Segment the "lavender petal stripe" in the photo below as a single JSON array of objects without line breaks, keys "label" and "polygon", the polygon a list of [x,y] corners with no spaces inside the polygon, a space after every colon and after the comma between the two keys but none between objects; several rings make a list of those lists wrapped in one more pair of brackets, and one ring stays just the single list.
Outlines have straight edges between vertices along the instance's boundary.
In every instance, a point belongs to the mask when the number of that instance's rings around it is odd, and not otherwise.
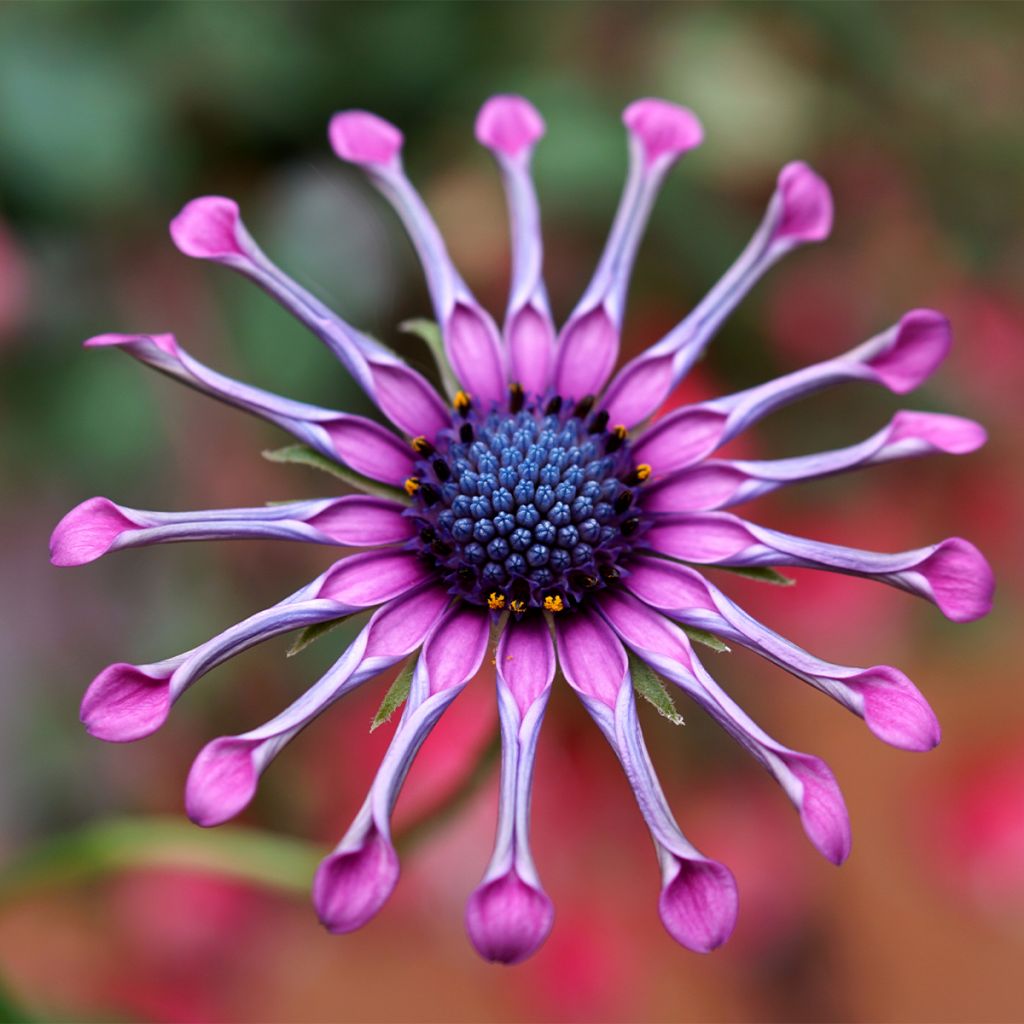
[{"label": "lavender petal stripe", "polygon": [[398,486],[412,473],[413,461],[411,449],[392,432],[360,416],[340,413],[284,398],[216,373],[189,355],[170,334],[146,335],[107,334],[88,339],[85,347],[116,346],[146,364],[204,393],[276,424],[322,454],[372,479]]},{"label": "lavender petal stripe", "polygon": [[521,962],[534,953],[548,936],[553,922],[553,907],[540,882],[529,846],[529,806],[536,746],[555,671],[554,650],[546,622],[540,615],[507,625],[497,649],[497,692],[502,741],[502,762],[498,827],[494,851],[483,880],[471,896],[466,911],[466,927],[474,947],[486,960],[511,964]]},{"label": "lavender petal stripe", "polygon": [[508,386],[500,337],[492,318],[478,303],[452,263],[439,230],[422,199],[405,175],[401,161],[402,133],[387,121],[363,111],[346,111],[335,114],[330,123],[329,139],[338,158],[361,166],[401,219],[421,261],[450,363],[462,386],[485,407],[506,400]]},{"label": "lavender petal stripe", "polygon": [[753,500],[784,486],[893,461],[915,458],[937,453],[964,454],[974,451],[986,442],[986,433],[979,424],[959,417],[926,412],[900,411],[889,424],[862,442],[840,449],[811,455],[773,460],[706,460],[657,480],[645,490],[644,507],[647,512],[711,511]]},{"label": "lavender petal stripe", "polygon": [[[591,613],[579,611],[570,619],[556,620],[560,664],[566,677],[615,752],[634,791],[640,809],[654,841],[662,871],[662,888],[658,909],[665,927],[676,941],[697,952],[709,952],[727,939],[736,922],[737,896],[734,878],[726,867],[703,856],[682,834],[669,808],[640,733],[625,650],[605,622]],[[608,684],[617,676],[613,690]]]},{"label": "lavender petal stripe", "polygon": [[481,610],[462,605],[451,609],[432,629],[414,673],[403,714],[367,797],[353,824],[336,848],[319,866],[313,885],[313,900],[322,924],[332,933],[345,933],[360,927],[378,912],[398,881],[399,864],[390,836],[390,815],[404,779],[418,750],[442,714],[481,666],[489,638],[489,620]]},{"label": "lavender petal stripe", "polygon": [[87,690],[82,701],[81,718],[88,731],[99,739],[123,743],[149,735],[163,724],[173,704],[199,677],[240,652],[272,636],[344,616],[388,601],[427,581],[429,575],[424,565],[409,553],[384,549],[343,559],[312,582],[273,607],[257,613],[190,651],[146,666],[117,663],[99,673]]},{"label": "lavender petal stripe", "polygon": [[550,381],[554,350],[555,332],[542,272],[543,254],[539,206],[530,168],[533,148],[545,130],[543,119],[531,103],[519,96],[500,95],[490,98],[481,108],[476,121],[476,138],[492,152],[500,170],[509,210],[512,256],[510,292],[504,327],[504,335],[508,351],[510,379],[521,384],[526,392],[541,395],[547,391]]},{"label": "lavender petal stripe", "polygon": [[387,417],[409,435],[433,435],[449,423],[446,407],[429,382],[383,345],[349,325],[313,295],[284,274],[259,248],[243,225],[237,203],[224,197],[208,196],[190,201],[170,224],[172,238],[179,250],[191,257],[211,260],[235,270],[253,281],[323,341]]},{"label": "lavender petal stripe", "polygon": [[797,161],[786,165],[779,174],[778,183],[761,224],[738,259],[696,308],[666,336],[624,367],[612,382],[603,401],[612,422],[631,427],[652,415],[703,352],[719,327],[771,266],[797,245],[824,240],[830,232],[833,211],[831,194],[826,184],[807,164]]},{"label": "lavender petal stripe", "polygon": [[635,452],[637,460],[650,464],[659,476],[691,465],[775,410],[818,391],[848,381],[863,381],[879,385],[899,395],[909,392],[930,375],[944,359],[952,342],[949,320],[933,310],[919,309],[907,313],[897,324],[845,354],[732,395],[682,408],[662,418],[638,437]]},{"label": "lavender petal stripe", "polygon": [[279,539],[340,546],[375,546],[400,543],[414,535],[414,526],[399,503],[361,495],[338,498],[295,502],[257,508],[222,509],[185,512],[156,512],[127,508],[102,497],[91,498],[72,509],[59,523],[51,539],[51,561],[60,566],[81,565],[112,551],[155,544],[216,539]]},{"label": "lavender petal stripe", "polygon": [[558,336],[554,375],[555,392],[578,399],[601,391],[613,370],[617,357],[629,282],[639,245],[665,176],[681,155],[701,143],[704,129],[690,110],[658,99],[642,99],[630,105],[622,115],[629,137],[629,168],[623,194],[602,256],[589,285]]},{"label": "lavender petal stripe", "polygon": [[874,579],[932,601],[951,621],[966,622],[982,617],[991,609],[994,581],[990,567],[973,543],[954,537],[930,546],[895,554],[884,554],[813,541],[758,526],[725,512],[663,515],[644,536],[644,543],[652,550],[689,562],[728,566],[773,566],[784,565],[833,571]]},{"label": "lavender petal stripe", "polygon": [[932,749],[940,740],[939,723],[921,693],[903,673],[890,666],[881,665],[864,669],[838,665],[817,658],[757,621],[693,569],[661,559],[642,557],[635,559],[625,585],[630,592],[650,606],[680,622],[743,645],[811,685],[863,718],[871,730],[882,740],[901,749],[920,751]]},{"label": "lavender petal stripe", "polygon": [[244,809],[255,794],[259,778],[279,752],[301,731],[336,701],[393,665],[418,648],[451,601],[443,589],[429,585],[393,601],[379,609],[349,647],[321,679],[281,713],[263,725],[240,735],[218,738],[205,746],[192,766],[186,788],[186,808],[191,819],[202,826],[219,825]]},{"label": "lavender petal stripe", "polygon": [[820,758],[792,750],[770,737],[723,691],[700,663],[683,631],[630,594],[608,593],[599,602],[602,613],[625,643],[654,669],[692,698],[773,775],[799,813],[807,836],[823,856],[838,865],[848,857],[851,842],[850,825],[842,795],[831,771]]}]

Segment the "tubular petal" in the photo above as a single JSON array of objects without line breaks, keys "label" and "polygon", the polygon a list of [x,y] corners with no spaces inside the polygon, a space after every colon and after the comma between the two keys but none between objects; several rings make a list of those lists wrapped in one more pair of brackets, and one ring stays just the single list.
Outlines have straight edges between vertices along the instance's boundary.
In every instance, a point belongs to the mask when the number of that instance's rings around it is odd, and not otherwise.
[{"label": "tubular petal", "polygon": [[864,720],[876,736],[893,746],[912,751],[924,752],[934,748],[941,740],[941,728],[936,716],[922,695],[904,674],[887,666],[877,666],[843,679],[845,684],[862,698]]},{"label": "tubular petal", "polygon": [[539,207],[530,169],[533,146],[544,133],[544,121],[531,103],[519,96],[494,96],[485,103],[477,117],[476,132],[478,140],[492,151],[501,173],[509,209],[512,252],[511,283],[504,328],[509,359],[510,379],[521,384],[525,391],[539,395],[547,390],[550,378],[555,333],[542,274],[543,253]]},{"label": "tubular petal", "polygon": [[632,102],[623,112],[623,121],[632,136],[641,143],[647,160],[653,162],[663,158],[672,162],[684,153],[700,145],[703,141],[703,128],[697,117],[688,109],[657,98],[647,98]]},{"label": "tubular petal", "polygon": [[663,886],[658,908],[667,929],[677,941],[697,952],[708,952],[726,940],[735,925],[737,902],[735,882],[727,868],[703,856],[682,834],[672,815],[659,783],[642,738],[628,671],[624,674],[614,709],[577,690],[584,705],[613,748],[633,789],[640,810],[651,833],[662,869]]},{"label": "tubular petal", "polygon": [[81,565],[97,559],[107,552],[124,532],[137,530],[138,524],[129,519],[117,505],[103,497],[93,497],[81,503],[66,514],[54,529],[50,542],[51,563],[58,566],[70,566]]},{"label": "tubular petal", "polygon": [[321,920],[331,932],[346,932],[361,926],[380,909],[398,880],[398,863],[390,838],[390,815],[404,779],[420,747],[450,703],[477,672],[485,654],[489,636],[489,620],[484,612],[466,605],[451,607],[432,629],[414,671],[404,712],[362,808],[335,852],[322,861],[314,883],[313,900]]},{"label": "tubular petal", "polygon": [[[832,201],[828,185],[804,162],[792,162],[783,168],[763,220],[745,249],[721,279],[691,313],[663,338],[625,366],[610,385],[603,404],[613,421],[631,427],[647,418],[661,406],[671,391],[700,356],[719,327],[770,267],[798,244],[820,241],[829,234],[832,220]],[[642,380],[643,390],[636,386]]]},{"label": "tubular petal", "polygon": [[798,811],[806,833],[819,852],[835,863],[841,863],[848,854],[850,846],[850,828],[844,800],[832,773],[819,758],[787,748],[766,733],[723,691],[700,662],[683,632],[644,603],[629,595],[610,592],[600,598],[600,609],[623,641],[658,672],[689,695],[774,776]]},{"label": "tubular petal", "polygon": [[688,860],[666,857],[665,862],[663,887],[659,898],[659,914],[666,929],[675,941],[694,952],[709,953],[724,943],[732,933],[738,912],[738,900],[735,882],[731,872],[723,865],[714,861]]},{"label": "tubular petal", "polygon": [[339,157],[349,162],[361,165],[386,165],[392,163],[399,156],[404,143],[404,137],[396,126],[372,113],[358,110],[352,110],[334,115],[329,124],[329,138],[333,149]]},{"label": "tubular petal", "polygon": [[333,116],[329,130],[329,138],[336,154],[342,159],[361,166],[401,219],[421,261],[450,363],[463,388],[486,407],[503,402],[506,398],[507,380],[498,332],[490,316],[482,309],[453,265],[439,230],[423,201],[405,175],[401,160],[402,136],[398,129],[382,119],[362,111],[346,111]]},{"label": "tubular petal", "polygon": [[478,953],[486,960],[510,965],[522,962],[534,953],[549,935],[553,921],[554,911],[550,900],[544,892],[522,881],[514,871],[481,885],[471,896],[466,910],[466,927],[472,942]]},{"label": "tubular petal", "polygon": [[[635,457],[651,464],[659,474],[665,474],[692,464],[773,411],[796,400],[842,382],[858,380],[879,384],[899,394],[911,390],[933,372],[948,352],[950,341],[949,322],[943,315],[930,310],[914,310],[904,316],[899,323],[842,356],[811,366],[742,392],[681,409],[661,419],[638,438]],[[693,444],[691,438],[698,429],[711,423],[714,417],[720,417],[717,429],[707,429],[702,447]]]},{"label": "tubular petal", "polygon": [[753,500],[780,487],[887,462],[938,453],[962,454],[976,450],[986,441],[985,429],[972,421],[953,416],[923,412],[900,411],[889,424],[864,441],[842,449],[811,455],[773,460],[707,460],[656,481],[645,490],[644,507],[649,512],[710,511]]},{"label": "tubular petal", "polygon": [[252,615],[190,651],[158,663],[141,666],[117,664],[101,672],[86,691],[80,715],[88,731],[99,738],[119,742],[137,739],[156,730],[163,722],[171,705],[203,674],[242,651],[273,636],[324,621],[330,621],[402,595],[430,578],[425,567],[409,553],[385,550],[352,556],[336,563],[331,569],[275,606]]},{"label": "tubular petal", "polygon": [[170,334],[152,335],[105,334],[89,339],[83,344],[87,347],[117,346],[138,360],[204,393],[276,424],[329,458],[347,464],[358,473],[397,486],[411,471],[413,463],[411,452],[393,433],[363,417],[340,413],[284,398],[216,373],[189,355]]},{"label": "tubular petal", "polygon": [[570,685],[580,693],[613,709],[616,705],[627,667],[625,652],[613,633],[600,617],[580,608],[575,614],[556,619],[559,663]]},{"label": "tubular petal", "polygon": [[359,846],[351,850],[335,852],[321,863],[315,875],[313,890],[313,900],[322,924],[332,933],[344,934],[362,927],[379,911],[397,884],[400,871],[398,857],[389,839],[372,829]]},{"label": "tubular petal", "polygon": [[555,338],[554,329],[545,299],[542,305],[528,304],[509,314],[505,328],[505,334],[509,352],[511,380],[520,382],[526,391],[538,395],[546,391],[550,377]]},{"label": "tubular petal", "polygon": [[960,538],[951,538],[929,547],[893,554],[883,554],[814,541],[767,529],[724,512],[666,514],[645,534],[644,541],[652,550],[690,562],[735,566],[767,566],[786,565],[835,571],[874,579],[930,600],[952,621],[971,621],[985,615],[991,608],[994,580],[987,562],[975,546]]},{"label": "tubular petal", "polygon": [[165,670],[162,665],[136,666],[124,663],[116,663],[103,670],[86,690],[81,706],[80,717],[88,732],[94,737],[110,742],[129,742],[146,736],[157,730],[166,720],[171,705],[170,680],[174,667],[172,662]]},{"label": "tubular petal", "polygon": [[893,746],[916,751],[931,749],[939,740],[939,726],[933,712],[912,682],[896,668],[881,666],[863,669],[832,664],[817,658],[765,627],[692,569],[665,560],[642,557],[634,560],[624,585],[641,600],[678,621],[740,643],[818,689],[861,717],[878,737]]},{"label": "tubular petal", "polygon": [[318,598],[359,607],[370,607],[390,600],[431,579],[430,569],[412,552],[387,550],[354,555],[335,564],[325,575],[323,584],[318,593]]},{"label": "tubular petal", "polygon": [[68,513],[55,529],[51,544],[51,560],[58,565],[77,565],[92,561],[110,551],[153,544],[198,540],[259,538],[293,540],[330,545],[371,546],[397,543],[410,538],[415,532],[411,520],[402,514],[403,506],[387,500],[356,495],[340,498],[291,503],[256,508],[224,509],[177,513],[155,512],[124,508],[102,498],[91,498]]},{"label": "tubular petal", "polygon": [[538,111],[529,101],[518,95],[496,95],[486,101],[479,112],[475,124],[476,138],[482,145],[507,157],[514,158],[531,148],[545,134],[545,123]]},{"label": "tubular petal", "polygon": [[488,960],[515,964],[532,955],[549,934],[554,910],[540,883],[529,847],[529,808],[536,743],[555,672],[554,650],[546,621],[538,614],[507,625],[497,650],[497,691],[502,741],[502,762],[498,825],[494,851],[482,881],[471,897],[466,912],[466,926],[476,950]]},{"label": "tubular petal", "polygon": [[189,202],[171,223],[171,236],[179,250],[190,257],[209,259],[231,268],[254,282],[322,340],[382,411],[401,429],[410,434],[434,433],[446,424],[446,410],[436,392],[422,376],[405,365],[394,353],[347,323],[318,299],[282,272],[255,243],[242,222],[237,203],[229,199],[214,196],[198,198]]},{"label": "tubular petal", "polygon": [[194,823],[204,827],[211,827],[233,818],[249,804],[255,794],[259,777],[259,770],[254,762],[253,753],[260,741],[238,737],[221,737],[207,744],[194,761],[187,780],[185,801],[187,814]]},{"label": "tubular petal", "polygon": [[[923,578],[929,596],[950,620],[956,622],[969,622],[985,616],[991,610],[995,585],[992,571],[986,560],[976,546],[963,538],[950,538],[935,546],[930,555],[914,567],[914,572]],[[912,586],[907,588],[916,593],[917,589]]]},{"label": "tubular petal", "polygon": [[239,230],[243,231],[238,204],[234,200],[221,196],[205,196],[189,201],[170,223],[170,234],[175,245],[183,254],[193,258],[230,261],[236,258],[245,259],[246,253],[238,238]]},{"label": "tubular petal", "polygon": [[219,825],[244,809],[255,794],[258,779],[281,750],[309,724],[335,702],[414,651],[437,622],[451,599],[440,587],[428,587],[402,597],[379,609],[345,652],[316,684],[270,721],[240,736],[221,737],[206,746],[193,764],[186,787],[186,809],[194,822],[204,826]]},{"label": "tubular petal", "polygon": [[778,177],[778,190],[782,200],[782,214],[774,233],[773,242],[794,246],[801,243],[824,241],[831,232],[833,217],[833,202],[830,190],[825,183],[809,165],[801,161],[795,161],[784,166]]},{"label": "tubular petal", "polygon": [[662,100],[646,99],[630,104],[622,118],[629,134],[630,164],[623,195],[603,253],[592,280],[559,335],[554,372],[555,392],[575,399],[602,391],[615,364],[625,309],[626,294],[636,254],[652,208],[666,173],[682,154],[702,141],[701,125],[691,111]]}]

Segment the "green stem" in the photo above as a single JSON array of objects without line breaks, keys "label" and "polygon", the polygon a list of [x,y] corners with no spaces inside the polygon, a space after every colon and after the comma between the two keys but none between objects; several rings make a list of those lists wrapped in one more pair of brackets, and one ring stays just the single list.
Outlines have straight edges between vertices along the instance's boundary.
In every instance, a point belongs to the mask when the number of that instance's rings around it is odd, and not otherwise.
[{"label": "green stem", "polygon": [[[212,873],[306,897],[316,869],[325,851],[316,844],[250,827],[223,826],[212,832],[201,830],[183,819],[161,816],[142,816],[100,821],[44,841],[24,853],[0,870],[0,907],[30,895],[56,887],[75,885],[125,869],[152,868],[187,869]],[[486,780],[501,748],[497,734],[486,746],[471,769],[448,795],[395,836],[396,847],[405,853],[422,842],[463,808]],[[0,1022],[3,1018],[3,990],[0,986]]]}]

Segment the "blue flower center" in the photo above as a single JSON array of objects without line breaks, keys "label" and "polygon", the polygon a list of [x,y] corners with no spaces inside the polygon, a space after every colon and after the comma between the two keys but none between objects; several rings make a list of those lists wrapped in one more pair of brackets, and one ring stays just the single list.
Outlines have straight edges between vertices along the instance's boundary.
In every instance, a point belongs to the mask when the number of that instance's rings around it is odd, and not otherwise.
[{"label": "blue flower center", "polygon": [[531,401],[513,387],[510,409],[477,414],[463,395],[457,401],[455,422],[431,444],[421,438],[413,443],[420,457],[407,487],[414,499],[410,513],[419,522],[421,553],[435,565],[453,593],[473,603],[520,613],[533,606],[559,612],[620,577],[620,563],[646,525],[638,509],[638,488],[649,472],[649,466],[634,466],[624,428],[608,429],[608,414],[594,411],[592,398],[573,404],[559,398]]}]

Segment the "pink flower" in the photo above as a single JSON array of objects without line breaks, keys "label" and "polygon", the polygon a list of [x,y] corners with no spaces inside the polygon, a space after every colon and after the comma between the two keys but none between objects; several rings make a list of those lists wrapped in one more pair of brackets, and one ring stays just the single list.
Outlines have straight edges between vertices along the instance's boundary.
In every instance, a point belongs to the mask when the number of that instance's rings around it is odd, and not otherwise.
[{"label": "pink flower", "polygon": [[789,748],[762,730],[716,683],[691,646],[688,631],[702,631],[747,647],[859,714],[875,734],[896,747],[925,751],[939,741],[938,723],[915,685],[896,668],[840,666],[804,651],[748,614],[702,575],[704,565],[750,570],[793,565],[877,580],[931,601],[952,621],[969,621],[989,611],[992,574],[975,546],[957,537],[895,555],[863,551],[785,534],[727,511],[780,488],[871,465],[934,453],[966,454],[986,440],[978,424],[944,414],[900,411],[871,437],[836,451],[772,460],[719,458],[716,452],[769,413],[814,392],[852,381],[907,394],[937,368],[951,345],[948,320],[933,310],[919,308],[851,351],[737,394],[679,405],[667,400],[724,320],[766,271],[792,249],[829,235],[832,199],[822,179],[802,161],[783,167],[760,226],[733,266],[681,324],[616,371],[627,290],[638,245],[661,184],[677,160],[702,141],[702,127],[692,112],[662,100],[642,99],[624,111],[630,163],[622,200],[594,276],[564,325],[556,330],[545,290],[539,213],[529,162],[546,128],[538,112],[520,96],[496,96],[480,111],[475,134],[497,160],[509,202],[513,253],[510,297],[501,330],[456,270],[429,211],[402,169],[403,136],[397,128],[364,110],[335,114],[328,133],[337,156],[361,167],[402,219],[421,258],[444,349],[442,378],[456,381],[448,400],[393,352],[350,325],[274,265],[251,238],[232,199],[193,199],[171,223],[172,238],[184,254],[222,264],[253,280],[326,343],[395,429],[350,414],[304,404],[231,380],[193,359],[170,334],[100,335],[85,344],[115,347],[201,391],[273,422],[343,470],[368,495],[335,496],[268,507],[168,513],[137,510],[94,497],[70,511],[52,535],[53,562],[75,566],[120,548],[173,541],[259,537],[368,549],[342,558],[298,591],[187,652],[145,665],[114,664],[101,672],[86,692],[81,715],[90,733],[115,742],[137,739],[157,729],[184,692],[215,665],[269,636],[366,611],[365,626],[328,672],[289,707],[255,730],[212,740],[194,762],[186,788],[187,813],[201,826],[219,825],[245,808],[276,755],[329,705],[403,660],[413,665],[404,711],[362,809],[314,878],[313,897],[321,921],[332,933],[356,930],[380,909],[399,879],[390,815],[412,761],[439,719],[485,663],[492,637],[503,753],[496,847],[465,913],[470,940],[486,959],[514,964],[530,956],[547,937],[555,915],[531,853],[529,830],[535,752],[556,668],[576,693],[621,762],[651,834],[661,875],[660,914],[669,934],[690,949],[707,953],[729,937],[737,914],[733,874],[683,836],[661,788],[641,735],[634,695],[635,672],[652,670],[696,701],[778,781],[814,847],[836,864],[850,852],[850,828],[839,785],[821,758]]}]

